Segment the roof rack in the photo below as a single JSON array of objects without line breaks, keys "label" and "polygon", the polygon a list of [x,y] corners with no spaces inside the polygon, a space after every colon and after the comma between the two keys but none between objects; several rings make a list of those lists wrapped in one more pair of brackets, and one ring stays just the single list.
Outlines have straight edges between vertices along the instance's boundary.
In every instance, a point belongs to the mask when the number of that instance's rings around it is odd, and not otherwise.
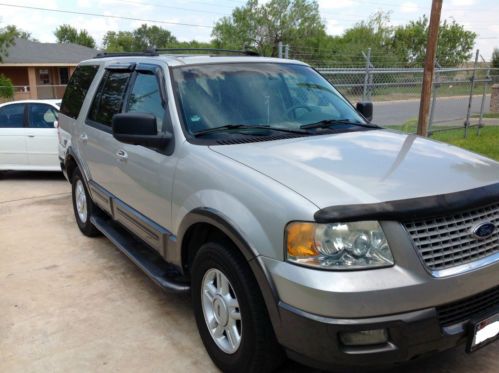
[{"label": "roof rack", "polygon": [[102,52],[97,54],[94,58],[98,58],[117,57],[123,57],[144,56],[159,56],[159,55],[156,51],[152,50],[146,50],[148,51],[138,52]]},{"label": "roof rack", "polygon": [[158,53],[163,52],[199,52],[197,51],[204,52],[212,52],[232,54],[251,56],[260,56],[258,52],[250,50],[232,50],[228,49],[208,48],[166,48],[162,49],[151,49],[150,52],[154,52]]}]

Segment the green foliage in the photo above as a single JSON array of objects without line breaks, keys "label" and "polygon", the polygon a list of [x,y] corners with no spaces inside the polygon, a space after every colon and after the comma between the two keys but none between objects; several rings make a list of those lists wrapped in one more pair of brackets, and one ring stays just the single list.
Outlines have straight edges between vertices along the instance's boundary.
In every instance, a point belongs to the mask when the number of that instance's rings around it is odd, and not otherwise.
[{"label": "green foliage", "polygon": [[[491,67],[495,69],[499,69],[499,48],[495,48],[492,55],[491,63]],[[498,75],[499,75],[499,71],[494,72]]]},{"label": "green foliage", "polygon": [[109,52],[121,52],[142,51],[151,48],[164,48],[173,47],[178,44],[177,40],[169,30],[156,26],[149,26],[145,23],[133,31],[118,31],[120,32],[108,31],[105,35],[103,41],[104,49]]},{"label": "green foliage", "polygon": [[216,24],[212,32],[213,44],[218,48],[240,49],[249,48],[256,49],[260,54],[275,57],[278,53],[278,43],[290,44],[296,47],[309,47],[308,41],[326,37],[325,26],[320,16],[318,1],[298,0],[271,0],[261,5],[258,0],[249,0],[245,6],[235,8],[231,16],[221,18]]},{"label": "green foliage", "polygon": [[31,33],[26,31],[19,28],[15,25],[7,25],[4,30],[12,35],[13,37],[27,40],[35,42],[39,41],[35,38],[33,38]]},{"label": "green foliage", "polygon": [[14,41],[15,35],[13,35],[11,31],[10,31],[5,28],[0,28],[0,62],[2,62],[2,56],[6,56],[7,55],[7,51],[10,46],[13,45]]},{"label": "green foliage", "polygon": [[56,28],[54,34],[57,39],[57,43],[72,43],[77,44],[91,48],[95,48],[96,43],[93,37],[84,29],[79,31],[75,28],[68,24],[64,24]]},{"label": "green foliage", "polygon": [[12,98],[14,95],[14,89],[11,80],[2,74],[0,74],[0,97],[5,98]]},{"label": "green foliage", "polygon": [[[446,19],[440,26],[437,54],[437,60],[441,66],[457,66],[467,61],[472,55],[472,51],[477,35],[473,32],[465,30],[463,26],[459,24],[454,20],[448,23]],[[396,51],[402,62],[409,66],[421,66],[424,61],[425,56],[429,23],[427,16],[422,16],[419,20],[409,22],[407,25],[395,27],[392,41],[392,48]]]}]

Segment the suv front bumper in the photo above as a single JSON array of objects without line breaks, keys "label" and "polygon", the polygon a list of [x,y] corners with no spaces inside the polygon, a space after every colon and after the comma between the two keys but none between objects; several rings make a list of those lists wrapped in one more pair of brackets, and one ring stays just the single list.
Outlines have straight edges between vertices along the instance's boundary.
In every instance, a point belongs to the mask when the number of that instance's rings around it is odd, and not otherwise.
[{"label": "suv front bumper", "polygon": [[[386,366],[405,362],[448,349],[466,342],[468,337],[465,327],[450,335],[441,329],[435,308],[381,317],[354,319],[335,319],[306,313],[284,303],[280,303],[279,308],[281,321],[284,326],[278,334],[279,341],[286,349],[289,357],[304,364],[322,369],[348,367],[375,367]],[[388,333],[388,341],[382,344],[369,346],[344,346],[340,339],[340,333],[375,329],[386,329]]]}]

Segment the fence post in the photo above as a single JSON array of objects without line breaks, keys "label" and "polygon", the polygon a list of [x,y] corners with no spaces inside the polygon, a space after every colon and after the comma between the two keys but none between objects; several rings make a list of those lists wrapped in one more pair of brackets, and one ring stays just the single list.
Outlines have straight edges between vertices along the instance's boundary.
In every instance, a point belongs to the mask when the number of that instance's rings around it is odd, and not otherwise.
[{"label": "fence post", "polygon": [[285,59],[289,59],[289,44],[286,44],[285,47],[285,55],[284,57]]},{"label": "fence post", "polygon": [[367,55],[363,52],[362,53],[362,54],[366,61],[365,75],[364,82],[362,98],[362,102],[366,102],[369,96],[370,99],[370,95],[368,91],[368,85],[370,81],[370,75],[371,61],[370,63],[371,55],[371,48],[368,48]]},{"label": "fence post", "polygon": [[438,89],[440,86],[440,73],[441,65],[436,60],[435,78],[433,83],[432,100],[430,112],[429,122],[428,129],[428,135],[431,136],[431,130],[434,118],[434,112],[436,104],[437,95]]},{"label": "fence post", "polygon": [[278,58],[282,59],[283,55],[283,45],[282,41],[279,41],[278,44]]},{"label": "fence post", "polygon": [[[489,64],[483,84],[483,88],[482,99],[481,103],[480,114],[477,130],[477,136],[481,135],[480,134],[480,131],[483,126],[483,119],[484,109],[486,97],[487,84],[490,80],[491,82],[490,70],[490,66]],[[482,55],[480,56],[482,60],[484,63],[486,62]]]},{"label": "fence post", "polygon": [[474,86],[478,61],[479,55],[479,51],[477,48],[475,59],[473,70],[473,73],[471,79],[471,83],[469,99],[467,112],[466,119],[464,124],[465,128],[464,134],[464,138],[467,138],[468,128],[470,124],[471,109],[472,103]]}]

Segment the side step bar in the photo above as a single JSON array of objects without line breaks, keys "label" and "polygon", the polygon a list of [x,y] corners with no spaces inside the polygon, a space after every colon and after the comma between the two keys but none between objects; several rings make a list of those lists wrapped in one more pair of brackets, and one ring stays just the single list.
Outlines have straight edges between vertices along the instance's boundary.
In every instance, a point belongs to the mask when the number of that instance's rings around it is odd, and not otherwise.
[{"label": "side step bar", "polygon": [[91,216],[91,223],[101,232],[121,251],[144,272],[150,278],[163,289],[170,292],[183,293],[190,291],[190,284],[178,279],[180,275],[179,271],[173,266],[164,261],[158,253],[134,237],[124,229],[110,219],[96,216]]}]

